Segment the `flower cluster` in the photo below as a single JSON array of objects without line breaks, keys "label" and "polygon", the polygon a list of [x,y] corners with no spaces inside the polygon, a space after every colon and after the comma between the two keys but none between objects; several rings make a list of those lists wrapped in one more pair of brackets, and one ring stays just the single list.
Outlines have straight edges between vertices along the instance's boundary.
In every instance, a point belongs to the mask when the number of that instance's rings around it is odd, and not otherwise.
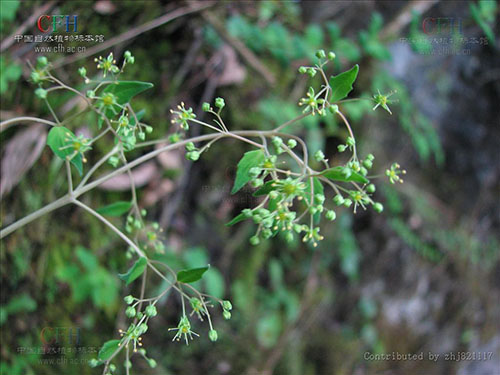
[{"label": "flower cluster", "polygon": [[67,131],[65,141],[65,145],[58,149],[62,151],[65,150],[69,150],[73,152],[66,157],[69,160],[71,160],[78,155],[81,155],[83,163],[87,162],[84,153],[92,149],[91,144],[91,140],[87,138],[81,134],[77,136]]},{"label": "flower cluster", "polygon": [[177,110],[173,110],[169,111],[174,115],[174,117],[171,121],[172,124],[179,124],[180,127],[184,130],[189,130],[189,126],[188,121],[192,120],[196,118],[196,116],[193,112],[193,109],[191,108],[186,109],[185,106],[184,102],[181,102],[181,104],[177,106]]},{"label": "flower cluster", "polygon": [[103,77],[106,77],[107,73],[110,72],[114,74],[116,74],[120,72],[120,68],[116,65],[116,59],[115,61],[112,51],[108,56],[107,58],[103,58],[102,56],[98,56],[100,57],[93,60],[97,63],[97,69],[99,70],[103,70]]},{"label": "flower cluster", "polygon": [[389,107],[388,108],[388,104],[390,104],[394,101],[389,100],[388,98],[393,95],[396,91],[394,91],[388,94],[384,95],[382,95],[379,90],[378,93],[373,96],[373,101],[377,104],[373,107],[373,111],[374,110],[380,106],[392,115],[392,113]]},{"label": "flower cluster", "polygon": [[397,182],[403,183],[404,182],[400,175],[402,175],[406,174],[406,170],[402,170],[399,168],[401,168],[399,164],[397,163],[393,163],[390,169],[386,170],[386,176],[388,176],[391,183],[393,184]]},{"label": "flower cluster", "polygon": [[314,115],[317,113],[321,115],[326,115],[325,109],[323,105],[326,99],[320,98],[321,92],[316,95],[314,90],[311,86],[307,93],[305,98],[301,98],[299,102],[299,106],[306,105],[302,113],[311,112],[312,115]]}]

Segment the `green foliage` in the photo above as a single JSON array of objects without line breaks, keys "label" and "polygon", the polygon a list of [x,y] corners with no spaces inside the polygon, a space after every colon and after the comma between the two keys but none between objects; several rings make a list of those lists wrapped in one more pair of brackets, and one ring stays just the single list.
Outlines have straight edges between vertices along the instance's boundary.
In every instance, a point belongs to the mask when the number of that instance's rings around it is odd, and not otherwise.
[{"label": "green foliage", "polygon": [[[213,343],[219,339],[209,309],[220,304],[224,320],[232,319],[232,303],[224,299],[225,290],[224,279],[218,270],[204,266],[210,262],[204,248],[187,249],[180,257],[164,246],[162,230],[157,222],[148,222],[148,213],[139,207],[135,185],[131,182],[132,199],[109,204],[95,211],[78,199],[80,195],[118,174],[122,173],[168,149],[185,148],[187,160],[196,161],[217,141],[224,138],[242,141],[257,148],[245,153],[238,163],[235,180],[231,193],[235,194],[248,184],[261,199],[255,207],[246,209],[227,225],[233,225],[244,219],[251,219],[258,227],[249,242],[258,248],[267,249],[261,241],[278,236],[289,244],[294,244],[298,237],[315,248],[324,237],[320,232],[321,219],[335,220],[336,212],[327,208],[325,185],[331,188],[337,203],[356,210],[370,206],[377,212],[383,211],[382,205],[371,198],[377,189],[367,174],[373,165],[373,155],[360,159],[352,128],[336,102],[343,100],[351,92],[359,70],[359,65],[328,79],[324,67],[336,59],[336,54],[319,49],[315,54],[307,53],[315,64],[298,68],[301,74],[322,77],[322,85],[317,89],[311,85],[298,103],[303,106],[302,113],[291,119],[275,118],[282,123],[271,130],[234,131],[224,121],[221,114],[226,105],[224,98],[218,96],[212,105],[204,102],[202,110],[214,118],[211,123],[200,120],[192,109],[182,102],[170,112],[173,133],[161,141],[169,144],[162,150],[151,151],[129,162],[127,152],[156,144],[160,141],[145,142],[146,135],[153,131],[153,127],[141,122],[144,111],[135,112],[130,102],[136,95],[152,87],[150,83],[119,80],[126,65],[135,64],[135,58],[129,51],[125,52],[120,66],[111,52],[106,58],[96,58],[97,68],[107,80],[91,80],[87,75],[87,68],[79,67],[78,74],[85,84],[86,94],[71,88],[53,76],[48,58],[39,58],[31,76],[36,87],[35,94],[49,106],[49,112],[54,113],[49,102],[57,91],[64,90],[80,96],[94,114],[97,124],[92,130],[92,138],[77,136],[57,119],[46,141],[58,159],[72,162],[82,175],[86,152],[96,156],[94,146],[105,153],[74,188],[72,173],[66,173],[68,193],[59,201],[75,203],[117,233],[127,244],[126,258],[139,257],[126,273],[117,275],[128,286],[144,274],[148,268],[163,280],[156,295],[146,298],[144,285],[139,297],[130,294],[125,297],[125,315],[130,321],[127,328],[120,331],[121,339],[108,341],[91,365],[111,369],[111,360],[126,347],[126,368],[133,367],[129,357],[138,350],[152,368],[157,364],[142,351],[142,337],[149,330],[149,321],[158,315],[157,302],[176,291],[181,301],[182,311],[176,327],[170,328],[174,341],[188,341],[198,336],[188,315],[189,311],[202,321],[206,318],[209,326],[208,337]],[[74,251],[80,264],[67,264],[58,270],[58,278],[70,284],[75,302],[80,303],[90,297],[96,305],[112,313],[117,292],[117,279],[101,267],[95,255],[81,246]],[[284,269],[278,261],[269,263],[270,282],[274,293],[264,293],[270,313],[249,307],[245,315],[253,311],[260,316],[255,326],[258,343],[267,348],[276,344],[285,324],[296,320],[301,309],[298,295],[286,286]],[[340,118],[349,135],[338,151],[351,153],[347,161],[331,165],[320,142],[312,142],[311,147],[298,136],[288,133],[286,128],[302,119],[308,125],[308,139],[321,138],[320,123],[334,123],[336,115]],[[303,52],[285,46],[292,40],[286,28],[279,22],[270,22],[265,26],[262,38],[272,56],[285,64],[290,59],[289,52],[301,57]],[[357,278],[357,256],[355,239],[344,233],[339,246],[342,270],[352,278]],[[322,44],[324,35],[321,27],[312,25],[306,28],[302,41],[307,45]],[[191,126],[203,127],[213,132],[197,138],[187,138]],[[123,232],[100,215],[118,217],[125,214]],[[247,27],[243,18],[232,27],[243,35],[256,28]],[[112,169],[108,174],[88,182],[98,167]],[[262,263],[263,251],[256,251],[253,273]],[[105,134],[115,139],[106,151],[101,149]],[[258,288],[241,294],[255,298]],[[391,169],[389,179],[396,180],[399,172]],[[45,213],[51,211],[49,205],[38,212]],[[211,294],[199,293],[201,286]],[[239,297],[235,304],[242,307],[243,303]],[[317,115],[322,120],[311,120]],[[62,120],[71,125],[74,121]]]},{"label": "green foliage", "polygon": [[146,268],[147,264],[147,259],[144,257],[140,257],[125,274],[120,274],[118,275],[121,280],[125,281],[127,285],[134,281],[135,280],[143,274]]},{"label": "green foliage", "polygon": [[115,217],[120,216],[128,212],[129,212],[133,205],[132,202],[128,201],[118,201],[100,208],[96,210],[99,214],[106,216],[113,216]]},{"label": "green foliage", "polygon": [[185,270],[182,270],[177,273],[177,277],[176,277],[178,282],[187,283],[191,283],[195,282],[199,280],[203,277],[203,274],[210,268],[208,267],[202,267],[198,268],[194,268]]},{"label": "green foliage", "polygon": [[353,88],[352,86],[357,77],[359,67],[357,64],[351,68],[351,69],[336,76],[332,76],[329,82],[332,88],[332,96],[331,101],[336,102],[341,100],[345,98],[351,92]]},{"label": "green foliage", "polygon": [[493,29],[495,25],[495,20],[497,12],[498,5],[496,0],[480,0],[477,4],[473,2],[469,2],[469,7],[471,15],[475,22],[479,25],[486,35],[490,43],[494,45],[496,44],[495,35]]},{"label": "green foliage", "polygon": [[379,34],[383,26],[383,20],[382,16],[378,13],[373,13],[371,21],[368,30],[362,30],[359,34],[360,44],[367,54],[378,60],[388,60],[391,58],[391,54],[385,45],[381,42],[379,38]]},{"label": "green foliage", "polygon": [[[10,22],[14,20],[16,14],[21,2],[18,0],[6,0],[8,1],[4,1],[0,2],[0,30],[3,34],[4,24],[6,22]],[[3,70],[2,73],[3,75]]]},{"label": "green foliage", "polygon": [[9,315],[12,315],[25,312],[31,312],[36,310],[37,306],[36,301],[31,298],[28,294],[24,293],[10,299],[6,305],[0,306],[0,326],[4,324],[7,320]]},{"label": "green foliage", "polygon": [[82,303],[89,297],[96,306],[105,310],[109,313],[115,310],[115,305],[118,295],[118,285],[116,277],[111,274],[105,267],[100,266],[98,260],[94,254],[90,251],[79,245],[75,251],[75,255],[82,267],[79,267],[75,262],[67,263],[58,269],[56,273],[58,279],[69,284],[72,291],[73,300],[77,303]]},{"label": "green foliage", "polygon": [[6,57],[2,56],[0,58],[0,72],[1,70],[0,79],[0,94],[5,94],[9,87],[9,83],[13,83],[17,81],[21,77],[22,71],[22,67],[14,62],[7,63]]},{"label": "green foliage", "polygon": [[237,192],[252,179],[249,173],[250,169],[255,167],[259,167],[260,164],[264,162],[265,158],[265,153],[261,150],[252,151],[246,152],[242,158],[239,162],[237,166],[237,172],[236,177],[231,193],[234,194]]},{"label": "green foliage", "polygon": [[72,131],[62,126],[53,127],[50,131],[47,138],[47,144],[51,149],[55,155],[64,160],[69,159],[71,163],[75,166],[80,175],[83,173],[83,166],[82,162],[83,158],[82,153],[79,152],[80,149],[77,143],[73,141],[77,138]]},{"label": "green foliage", "polygon": [[339,167],[334,167],[324,171],[321,174],[325,177],[331,180],[335,181],[346,182],[350,182],[367,183],[370,181],[366,177],[356,172],[351,171],[348,177],[345,173],[344,167],[338,166]]},{"label": "green foliage", "polygon": [[108,359],[116,352],[119,347],[121,340],[110,340],[106,342],[105,342],[99,352],[98,355],[99,360],[104,361]]}]

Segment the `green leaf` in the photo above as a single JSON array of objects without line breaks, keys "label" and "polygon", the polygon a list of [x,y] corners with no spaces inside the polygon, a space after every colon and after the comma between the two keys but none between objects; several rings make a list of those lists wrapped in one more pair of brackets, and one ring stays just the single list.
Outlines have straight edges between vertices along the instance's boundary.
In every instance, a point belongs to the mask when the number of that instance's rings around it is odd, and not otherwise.
[{"label": "green leaf", "polygon": [[2,1],[0,5],[0,20],[5,20],[10,21],[14,20],[17,11],[20,4],[20,0],[11,0],[7,1]]},{"label": "green leaf", "polygon": [[100,208],[96,210],[99,214],[103,215],[112,216],[116,217],[128,212],[132,206],[132,202],[130,201],[119,201]]},{"label": "green leaf", "polygon": [[111,340],[104,343],[98,354],[98,359],[102,361],[106,361],[107,360],[119,349],[119,345],[121,341],[122,340]]},{"label": "green leaf", "polygon": [[336,76],[332,76],[329,82],[332,89],[332,96],[331,101],[336,102],[341,100],[345,98],[353,89],[352,85],[356,79],[360,67],[356,64],[353,68]]},{"label": "green leaf", "polygon": [[[75,137],[74,133],[70,130],[66,128],[61,126],[57,126],[52,128],[49,132],[47,139],[47,144],[51,149],[54,153],[57,156],[66,161],[66,157],[73,154],[75,150],[72,146],[61,150],[61,148],[68,146],[69,144],[67,140],[69,133],[69,136]],[[75,166],[81,176],[83,171],[82,156],[79,152],[71,159],[71,163]]]},{"label": "green leaf", "polygon": [[184,283],[192,283],[197,281],[201,279],[203,275],[209,268],[208,266],[206,267],[195,268],[184,270],[182,270],[177,273],[177,281]]},{"label": "green leaf", "polygon": [[137,81],[116,81],[119,83],[114,83],[107,86],[103,91],[103,93],[111,93],[115,95],[119,104],[123,105],[129,102],[133,97],[142,92],[148,89],[153,87],[152,83]]},{"label": "green leaf", "polygon": [[145,257],[140,257],[128,271],[127,273],[123,274],[118,274],[119,278],[126,282],[126,285],[128,285],[140,276],[141,276],[145,269],[147,264],[147,261]]},{"label": "green leaf", "polygon": [[251,179],[249,172],[252,167],[258,167],[265,159],[265,153],[261,150],[255,150],[253,151],[246,152],[242,158],[239,162],[237,166],[237,172],[235,182],[231,194],[234,194],[241,189],[244,185],[248,183]]},{"label": "green leaf", "polygon": [[271,181],[268,181],[263,185],[256,191],[253,194],[253,196],[260,196],[267,195],[272,191],[276,189],[276,187],[272,185],[276,182],[273,180],[269,180]]},{"label": "green leaf", "polygon": [[240,222],[248,218],[242,213],[241,213],[235,217],[229,222],[225,224],[227,226],[231,226]]},{"label": "green leaf", "polygon": [[369,181],[367,178],[360,174],[356,172],[352,171],[352,173],[347,179],[342,173],[342,171],[343,167],[339,166],[325,170],[320,174],[334,181],[349,182],[368,183]]},{"label": "green leaf", "polygon": [[[154,86],[152,83],[137,81],[117,81],[116,83],[108,84],[102,92],[101,96],[106,93],[110,93],[116,96],[116,100],[118,104],[123,105],[129,103],[132,98],[136,95]],[[117,112],[118,114],[121,110],[119,106],[116,105],[111,108],[106,109],[105,116],[110,119],[114,117]],[[98,123],[100,129],[101,124],[102,126],[103,119],[100,116]],[[135,120],[130,119],[131,125],[135,124]],[[135,114],[139,117],[139,112]]]},{"label": "green leaf", "polygon": [[1,71],[0,80],[0,94],[4,94],[8,90],[9,82],[15,82],[20,78],[22,73],[22,69],[21,65],[16,64],[13,62],[7,63],[4,57],[0,57],[0,67]]},{"label": "green leaf", "polygon": [[23,294],[13,297],[5,308],[9,314],[13,314],[23,312],[30,312],[36,310],[37,305],[36,301],[31,298],[28,294],[24,293]]}]

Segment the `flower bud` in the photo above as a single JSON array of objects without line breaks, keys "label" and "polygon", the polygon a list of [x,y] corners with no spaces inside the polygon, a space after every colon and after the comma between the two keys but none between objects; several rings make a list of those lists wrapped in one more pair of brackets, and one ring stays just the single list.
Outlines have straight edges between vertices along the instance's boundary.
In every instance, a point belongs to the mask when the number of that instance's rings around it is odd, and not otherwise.
[{"label": "flower bud", "polygon": [[209,339],[213,342],[217,341],[218,337],[217,331],[213,329],[209,331]]},{"label": "flower bud", "polygon": [[202,105],[202,110],[206,112],[208,112],[210,109],[210,104],[206,102],[205,101]]},{"label": "flower bud", "polygon": [[48,61],[47,57],[43,56],[41,56],[37,58],[37,66],[38,68],[42,68],[48,65]]},{"label": "flower bud", "polygon": [[226,310],[224,310],[223,313],[223,317],[226,321],[227,320],[231,319],[231,312],[230,312]]},{"label": "flower bud", "polygon": [[325,50],[321,49],[317,51],[316,52],[315,54],[317,58],[322,59],[320,58],[325,58],[326,56]]},{"label": "flower bud", "polygon": [[224,300],[222,303],[223,310],[224,309],[229,311],[233,309],[231,302],[228,300]]},{"label": "flower bud", "polygon": [[373,165],[372,161],[368,159],[367,159],[363,161],[363,164],[366,168],[371,169]]},{"label": "flower bud", "polygon": [[86,72],[87,74],[86,68],[82,67],[81,66],[78,70],[79,75],[84,78],[86,77]]},{"label": "flower bud", "polygon": [[249,241],[250,241],[250,244],[254,246],[258,245],[260,242],[260,240],[258,236],[252,236]]},{"label": "flower bud", "polygon": [[126,309],[125,313],[127,317],[131,318],[135,317],[136,313],[136,311],[134,307],[130,306]]},{"label": "flower bud", "polygon": [[125,297],[124,298],[125,303],[129,304],[129,305],[133,303],[135,299],[132,295],[129,295]]},{"label": "flower bud", "polygon": [[338,112],[339,111],[338,106],[339,105],[333,104],[328,107],[329,111],[333,114]]},{"label": "flower bud", "polygon": [[318,150],[314,155],[315,160],[319,162],[325,159],[325,157],[324,153],[320,150]]},{"label": "flower bud", "polygon": [[216,98],[215,102],[215,106],[220,109],[221,109],[225,106],[225,102],[223,98],[217,97],[219,98]]},{"label": "flower bud", "polygon": [[145,314],[150,317],[153,317],[157,315],[157,310],[155,306],[153,305],[148,305],[145,310]]},{"label": "flower bud", "polygon": [[335,211],[331,210],[328,210],[325,215],[326,219],[330,220],[331,221],[335,220],[336,216],[336,215]]},{"label": "flower bud", "polygon": [[338,194],[333,198],[334,203],[339,206],[343,204],[344,204],[344,197],[343,199],[342,195]]},{"label": "flower bud", "polygon": [[35,94],[38,98],[42,99],[46,99],[47,97],[47,92],[46,90],[42,88],[39,88],[35,90]]},{"label": "flower bud", "polygon": [[377,202],[373,206],[375,211],[379,213],[381,213],[382,212],[384,208],[382,204]]},{"label": "flower bud", "polygon": [[187,153],[186,154],[186,159],[187,159],[191,161],[197,161],[199,159],[200,155],[201,154],[197,151],[191,151]]}]

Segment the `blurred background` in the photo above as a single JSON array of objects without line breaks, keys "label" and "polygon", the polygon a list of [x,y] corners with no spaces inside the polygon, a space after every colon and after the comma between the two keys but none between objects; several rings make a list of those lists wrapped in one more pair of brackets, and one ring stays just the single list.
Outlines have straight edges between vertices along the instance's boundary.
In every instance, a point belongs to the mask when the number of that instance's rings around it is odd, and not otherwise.
[{"label": "blurred background", "polygon": [[[297,73],[298,66],[310,64],[317,48],[335,51],[337,57],[328,74],[337,74],[358,63],[361,69],[351,97],[366,97],[395,90],[392,112],[372,111],[371,101],[354,101],[341,105],[352,125],[362,152],[376,155],[375,170],[381,174],[395,160],[408,171],[404,184],[396,186],[380,181],[375,197],[385,205],[384,213],[339,211],[337,221],[322,224],[325,238],[316,249],[278,237],[254,247],[247,244],[255,225],[245,222],[229,228],[223,224],[254,202],[249,190],[230,196],[237,161],[248,147],[231,141],[218,142],[196,163],[186,162],[183,149],[166,153],[134,170],[141,207],[148,209],[148,220],[161,223],[166,251],[161,259],[175,269],[211,264],[212,268],[200,286],[214,295],[234,301],[233,319],[224,321],[215,313],[219,340],[212,344],[206,337],[206,326],[195,323],[194,330],[204,335],[187,346],[172,341],[167,329],[177,324],[180,306],[177,298],[164,299],[143,340],[149,356],[156,359],[159,367],[150,370],[145,361],[134,358],[134,371],[141,374],[212,374],[307,375],[322,374],[500,375],[499,149],[500,141],[500,61],[497,1],[249,1],[191,2],[98,0],[94,1],[1,1],[1,121],[17,116],[51,117],[43,102],[35,99],[27,64],[46,54],[62,81],[82,88],[77,69],[82,66],[95,75],[94,57],[112,52],[120,57],[127,48],[135,55],[136,64],[129,66],[124,78],[153,82],[155,87],[134,99],[134,108],[147,110],[143,121],[153,125],[155,138],[171,134],[169,110],[182,101],[200,113],[201,103],[222,95],[226,101],[224,119],[231,129],[270,129],[301,112],[296,104],[311,82]],[[0,317],[2,345],[0,352],[2,374],[101,374],[85,364],[105,341],[118,337],[117,329],[125,327],[123,295],[138,293],[139,285],[124,286],[116,275],[129,267],[125,244],[104,226],[75,207],[66,206],[2,239]],[[2,228],[65,193],[64,167],[45,145],[48,128],[37,124],[12,126],[1,133],[1,224]],[[343,162],[336,148],[348,135],[333,116],[306,118],[288,130],[305,138],[313,151],[322,149],[333,164]],[[41,47],[57,47],[53,41],[36,42],[38,16],[45,14],[78,15],[78,35],[103,35],[94,42],[64,41],[64,47],[75,47],[75,53],[42,52]],[[127,180],[116,179],[85,196],[86,202],[94,207],[129,198]],[[81,104],[72,94],[62,93],[51,98],[56,112],[63,117],[76,112]],[[56,327],[73,328],[73,339],[53,344],[44,341],[42,330]],[[73,120],[71,130],[90,135],[94,126],[84,115]],[[377,360],[375,354],[425,354],[418,360]],[[151,277],[146,294],[155,295],[162,285]],[[460,353],[486,353],[486,361],[460,357]],[[107,149],[103,144],[92,151],[90,163]],[[62,355],[61,347],[77,348]],[[429,353],[440,357],[430,361]]]}]

